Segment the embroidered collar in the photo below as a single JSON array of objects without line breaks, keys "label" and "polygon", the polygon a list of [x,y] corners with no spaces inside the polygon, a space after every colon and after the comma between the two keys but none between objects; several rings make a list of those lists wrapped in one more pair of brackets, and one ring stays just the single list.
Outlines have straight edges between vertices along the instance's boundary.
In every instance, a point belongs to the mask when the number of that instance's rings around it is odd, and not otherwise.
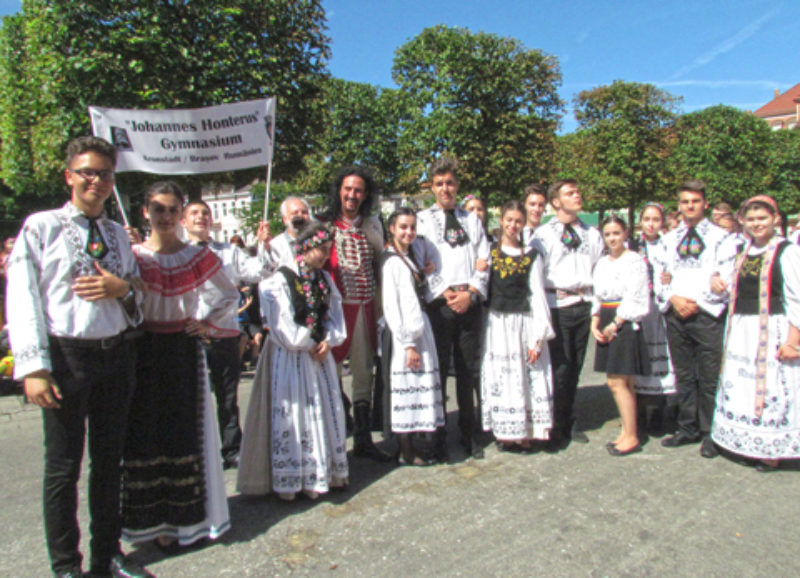
[{"label": "embroidered collar", "polygon": [[[67,201],[61,210],[65,212],[65,213],[70,219],[75,220],[79,218],[83,218],[88,220],[89,217],[82,211],[75,206],[71,201]],[[104,220],[108,218],[105,208],[97,218],[99,220]]]}]

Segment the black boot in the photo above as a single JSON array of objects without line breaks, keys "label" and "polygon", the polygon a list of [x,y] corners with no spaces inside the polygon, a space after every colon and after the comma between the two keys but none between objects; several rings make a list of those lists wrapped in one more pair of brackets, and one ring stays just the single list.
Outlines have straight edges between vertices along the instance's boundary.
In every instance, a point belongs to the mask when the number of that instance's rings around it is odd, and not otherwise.
[{"label": "black boot", "polygon": [[353,438],[354,442],[353,449],[353,455],[357,457],[366,457],[378,462],[387,462],[392,460],[392,457],[378,449],[374,444],[371,437],[370,425],[371,421],[370,416],[370,408],[368,402],[357,402],[353,404],[354,422],[354,429]]},{"label": "black boot", "polygon": [[352,404],[349,398],[341,387],[341,381],[340,384],[340,388],[343,405],[345,413],[346,436],[348,437],[353,435],[354,429],[354,422],[353,418],[351,414]]}]

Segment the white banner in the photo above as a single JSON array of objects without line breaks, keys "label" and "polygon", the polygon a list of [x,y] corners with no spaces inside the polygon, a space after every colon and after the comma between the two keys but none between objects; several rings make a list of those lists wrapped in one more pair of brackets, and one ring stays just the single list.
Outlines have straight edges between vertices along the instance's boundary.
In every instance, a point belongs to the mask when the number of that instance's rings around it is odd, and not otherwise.
[{"label": "white banner", "polygon": [[167,175],[221,172],[268,165],[272,161],[275,120],[275,99],[270,98],[196,109],[150,110],[134,110],[88,107],[94,135],[108,140],[118,148],[117,172],[138,171]]}]

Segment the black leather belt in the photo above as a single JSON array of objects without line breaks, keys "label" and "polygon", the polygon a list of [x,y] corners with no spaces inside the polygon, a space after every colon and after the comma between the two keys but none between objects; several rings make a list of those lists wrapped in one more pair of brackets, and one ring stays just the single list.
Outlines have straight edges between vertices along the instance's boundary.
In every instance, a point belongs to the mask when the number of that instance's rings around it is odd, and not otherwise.
[{"label": "black leather belt", "polygon": [[113,336],[99,339],[84,339],[60,336],[50,336],[62,345],[70,347],[107,350],[116,347],[122,343],[136,338],[141,336],[143,332],[138,330],[125,331]]}]

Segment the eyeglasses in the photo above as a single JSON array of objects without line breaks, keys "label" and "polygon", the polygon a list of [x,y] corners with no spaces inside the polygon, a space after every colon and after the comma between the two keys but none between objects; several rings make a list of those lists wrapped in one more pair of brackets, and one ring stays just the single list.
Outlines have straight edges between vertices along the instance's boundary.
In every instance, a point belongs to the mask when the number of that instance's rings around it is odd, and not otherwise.
[{"label": "eyeglasses", "polygon": [[109,182],[114,180],[115,175],[114,171],[110,170],[78,169],[76,170],[70,169],[66,169],[71,173],[79,175],[83,180],[92,181],[99,178],[100,181]]}]

